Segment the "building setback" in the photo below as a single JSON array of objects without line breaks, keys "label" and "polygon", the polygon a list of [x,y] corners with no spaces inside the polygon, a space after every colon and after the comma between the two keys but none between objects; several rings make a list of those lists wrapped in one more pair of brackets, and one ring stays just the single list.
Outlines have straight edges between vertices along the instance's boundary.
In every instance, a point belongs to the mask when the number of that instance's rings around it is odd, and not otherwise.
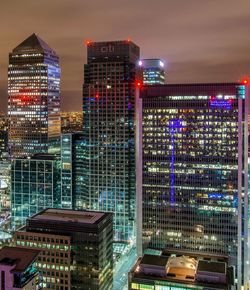
[{"label": "building setback", "polygon": [[86,290],[112,290],[113,262],[113,250],[112,246],[113,238],[112,213],[84,211],[76,211],[61,209],[47,209],[28,219],[27,218],[26,226],[15,233],[15,241],[17,246],[28,248],[38,249],[42,251],[37,264],[43,276],[43,289]]},{"label": "building setback", "polygon": [[87,57],[88,61],[85,67],[84,73],[83,98],[83,112],[84,116],[83,127],[84,140],[83,149],[83,163],[82,174],[84,187],[80,197],[76,197],[77,201],[77,209],[85,208],[95,210],[109,211],[114,212],[114,218],[115,240],[120,241],[130,241],[134,236],[135,204],[135,139],[134,126],[136,67],[139,59],[139,47],[127,39],[123,41],[101,42],[89,42],[87,45]]},{"label": "building setback", "polygon": [[9,127],[9,149],[12,158],[30,156],[36,153],[54,153],[59,150],[61,126],[60,121],[60,71],[58,55],[40,38],[35,34],[33,34],[12,50],[9,56],[8,81],[8,92],[9,96],[8,105]]},{"label": "building setback", "polygon": [[248,217],[248,91],[248,86],[236,83],[220,84],[196,84],[155,86],[142,88],[138,104],[138,117],[142,126],[138,131],[140,133],[138,142],[142,153],[142,161],[138,160],[138,170],[142,169],[142,176],[138,175],[138,206],[142,205],[142,227],[139,221],[139,236],[143,235],[143,246],[156,249],[170,248],[198,252],[229,255],[229,265],[236,266],[239,286],[243,280],[245,288],[248,278],[247,267],[248,247],[247,249],[248,231],[247,225]]}]

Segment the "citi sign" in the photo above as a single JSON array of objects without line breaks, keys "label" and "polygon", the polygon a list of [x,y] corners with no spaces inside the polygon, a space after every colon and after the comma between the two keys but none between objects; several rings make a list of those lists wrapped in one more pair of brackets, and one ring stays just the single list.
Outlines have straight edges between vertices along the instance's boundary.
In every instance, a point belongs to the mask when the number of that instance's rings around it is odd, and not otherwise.
[{"label": "citi sign", "polygon": [[109,46],[104,46],[100,48],[100,51],[103,53],[113,53],[115,50],[115,46],[111,45],[107,45]]}]

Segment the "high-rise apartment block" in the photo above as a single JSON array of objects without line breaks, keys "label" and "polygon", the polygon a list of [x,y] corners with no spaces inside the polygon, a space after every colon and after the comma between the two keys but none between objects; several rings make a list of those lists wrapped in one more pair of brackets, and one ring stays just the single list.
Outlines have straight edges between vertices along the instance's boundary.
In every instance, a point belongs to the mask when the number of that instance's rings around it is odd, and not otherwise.
[{"label": "high-rise apartment block", "polygon": [[38,290],[43,289],[41,286],[41,277],[35,265],[39,254],[41,254],[39,250],[26,249],[18,247],[5,247],[0,250],[0,290]]},{"label": "high-rise apartment block", "polygon": [[61,209],[47,209],[28,219],[25,226],[15,233],[15,237],[16,245],[25,248],[38,249],[42,251],[37,263],[38,268],[41,272],[43,277],[43,285],[44,289],[67,290],[112,290],[113,262],[113,250],[112,246],[113,238],[112,214],[110,213],[83,211],[76,211]]},{"label": "high-rise apartment block", "polygon": [[61,207],[61,162],[59,158],[50,154],[36,154],[30,158],[16,159],[12,160],[11,175],[11,215],[13,228],[17,228],[19,226],[24,225],[27,218],[48,207]]},{"label": "high-rise apartment block", "polygon": [[77,197],[77,207],[95,210],[109,211],[114,212],[114,219],[115,239],[121,241],[127,241],[133,238],[134,234],[135,206],[135,138],[134,125],[135,103],[135,84],[137,76],[136,69],[139,58],[139,47],[130,41],[126,40],[124,41],[102,42],[88,42],[87,47],[87,63],[84,70],[83,101],[83,112],[84,116],[83,127],[84,140],[83,149],[82,178],[83,176],[83,190],[80,197]]},{"label": "high-rise apartment block", "polygon": [[[168,248],[181,249],[188,251],[229,255],[229,265],[236,266],[239,286],[243,280],[245,288],[248,275],[248,176],[248,86],[240,83],[196,84],[155,86],[142,88],[138,104],[138,118],[143,126],[138,129],[141,154],[141,160],[137,160],[138,170],[142,169],[142,176],[138,173],[138,212],[142,203],[142,231],[144,248],[148,247],[158,249]],[[139,220],[139,234],[141,229]]]},{"label": "high-rise apartment block", "polygon": [[143,81],[144,85],[156,85],[165,84],[165,79],[164,62],[160,59],[144,59],[139,61],[139,66],[142,70],[143,74]]},{"label": "high-rise apartment block", "polygon": [[8,81],[8,88],[9,98],[8,105],[9,127],[9,149],[12,158],[16,158],[30,156],[36,153],[54,153],[59,151],[61,126],[60,119],[60,71],[58,55],[41,39],[35,34],[33,34],[12,50],[9,56]]}]

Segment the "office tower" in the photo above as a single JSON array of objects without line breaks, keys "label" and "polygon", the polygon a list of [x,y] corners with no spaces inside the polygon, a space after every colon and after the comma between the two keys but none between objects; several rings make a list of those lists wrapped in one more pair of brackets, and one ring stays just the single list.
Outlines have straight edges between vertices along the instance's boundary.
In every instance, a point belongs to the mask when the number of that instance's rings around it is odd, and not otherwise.
[{"label": "office tower", "polygon": [[35,34],[33,34],[12,50],[9,56],[8,81],[8,88],[9,98],[8,105],[9,127],[9,149],[12,158],[16,158],[30,156],[36,153],[54,153],[59,151],[60,139],[60,71],[58,55],[41,39]]},{"label": "office tower", "polygon": [[78,112],[62,112],[61,115],[61,129],[62,133],[71,133],[75,132],[82,131],[83,119],[83,115],[82,111]]},{"label": "office tower", "polygon": [[1,112],[0,113],[0,163],[2,160],[6,160],[8,151],[8,119],[7,115]]},{"label": "office tower", "polygon": [[128,275],[129,285],[128,289],[131,290],[143,289],[152,290],[186,290],[190,289],[209,290],[217,290],[221,289],[226,290],[232,289],[231,286],[233,285],[231,279],[232,271],[227,267],[227,263],[216,256],[208,256],[204,258],[195,256],[179,255],[173,254],[171,255],[165,256],[145,255],[139,259],[131,270]]},{"label": "office tower", "polygon": [[165,78],[164,63],[162,60],[158,59],[144,59],[139,61],[139,65],[141,68],[143,72],[143,81],[144,85],[156,85],[165,84]]},{"label": "office tower", "polygon": [[57,156],[49,154],[36,154],[30,158],[14,159],[12,163],[11,174],[11,211],[12,227],[15,228],[25,224],[26,219],[44,209],[50,207],[61,207],[61,161]]},{"label": "office tower", "polygon": [[1,272],[0,281],[0,290],[33,290],[44,289],[40,287],[41,278],[37,269],[35,265],[37,259],[40,252],[41,251],[29,249],[25,249],[18,247],[5,247],[0,250],[0,274]]},{"label": "office tower", "polygon": [[[137,160],[138,170],[138,213],[142,203],[142,230],[144,247],[181,249],[189,251],[229,255],[229,265],[236,265],[238,282],[243,278],[246,288],[248,251],[247,245],[248,235],[248,125],[248,86],[237,83],[221,84],[186,84],[145,87],[141,90],[141,94],[138,100],[138,119],[142,125],[138,132],[142,161]],[[142,177],[140,181],[140,168],[142,168]]]},{"label": "office tower", "polygon": [[112,289],[112,284],[113,252],[112,245],[113,237],[112,214],[108,213],[84,211],[77,211],[61,209],[47,209],[28,219],[27,218],[26,226],[15,233],[15,240],[18,247],[38,249],[42,251],[37,265],[43,275],[44,289],[85,290],[107,290]]},{"label": "office tower", "polygon": [[98,210],[114,212],[114,218],[115,240],[120,241],[127,241],[133,239],[134,233],[135,205],[135,161],[134,124],[136,67],[139,57],[139,47],[130,41],[126,40],[124,41],[102,42],[88,42],[87,47],[87,63],[85,66],[85,70],[83,90],[83,112],[84,116],[83,131],[85,142],[83,148],[83,179],[84,189],[80,197],[77,197],[78,202],[77,207]]}]

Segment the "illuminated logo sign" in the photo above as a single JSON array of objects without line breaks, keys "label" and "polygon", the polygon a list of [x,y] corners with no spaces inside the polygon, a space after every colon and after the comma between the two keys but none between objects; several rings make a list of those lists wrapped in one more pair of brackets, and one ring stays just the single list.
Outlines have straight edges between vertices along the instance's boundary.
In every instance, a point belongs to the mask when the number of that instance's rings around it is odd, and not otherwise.
[{"label": "illuminated logo sign", "polygon": [[107,45],[109,46],[105,46],[101,47],[100,51],[103,53],[113,53],[115,50],[115,46],[111,45]]}]

